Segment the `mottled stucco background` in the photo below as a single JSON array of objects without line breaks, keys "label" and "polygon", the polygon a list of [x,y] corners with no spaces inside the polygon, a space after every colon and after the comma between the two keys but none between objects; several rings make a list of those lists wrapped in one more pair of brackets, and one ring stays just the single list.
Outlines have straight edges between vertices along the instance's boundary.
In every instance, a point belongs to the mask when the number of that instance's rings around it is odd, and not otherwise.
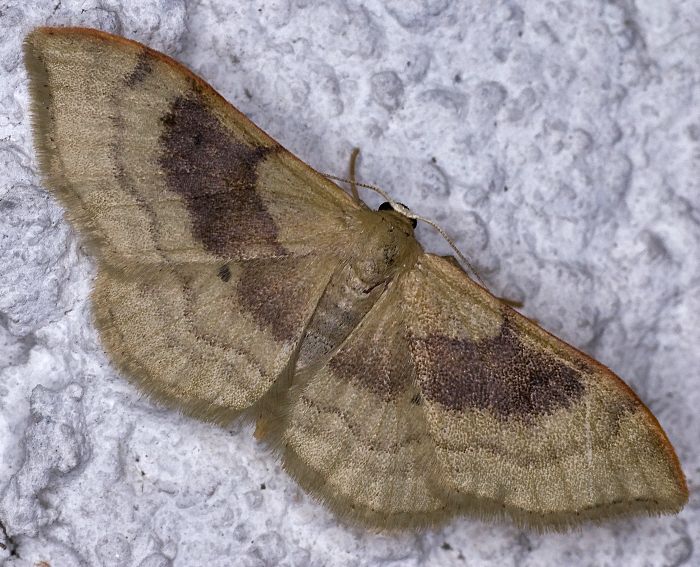
[{"label": "mottled stucco background", "polygon": [[[14,566],[198,566],[635,565],[698,565],[700,456],[700,4],[695,0],[564,0],[560,1],[338,0],[215,1],[9,0],[0,4],[0,520],[1,564]],[[361,179],[380,185],[419,213],[434,218],[453,236],[495,293],[526,302],[524,312],[558,335],[602,361],[628,381],[658,417],[678,451],[691,487],[691,502],[678,517],[642,518],[586,527],[573,534],[537,534],[463,518],[422,534],[378,535],[338,523],[332,514],[303,493],[253,437],[251,427],[216,428],[153,405],[113,370],[102,351],[91,320],[88,295],[95,269],[56,203],[41,186],[31,142],[26,76],[21,59],[21,41],[32,27],[45,24],[92,26],[142,41],[182,60],[284,145],[320,171],[344,175],[352,146],[362,147]],[[446,245],[427,228],[419,236],[431,250],[447,253]]]}]

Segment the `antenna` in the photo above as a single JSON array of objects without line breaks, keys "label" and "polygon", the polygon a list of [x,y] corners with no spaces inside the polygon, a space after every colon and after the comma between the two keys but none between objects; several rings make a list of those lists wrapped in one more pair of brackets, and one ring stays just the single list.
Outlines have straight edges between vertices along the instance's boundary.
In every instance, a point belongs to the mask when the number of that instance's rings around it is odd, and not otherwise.
[{"label": "antenna", "polygon": [[423,222],[434,228],[447,242],[454,251],[459,259],[476,278],[486,290],[488,287],[469,261],[465,256],[458,248],[452,238],[437,224],[433,221],[429,219],[416,214],[411,211],[404,205],[396,201],[388,194],[380,188],[374,185],[357,182],[355,179],[355,169],[357,157],[359,153],[359,149],[354,147],[350,161],[350,179],[346,179],[323,173],[325,177],[333,180],[350,184],[353,194],[353,198],[359,202],[360,200],[357,190],[358,186],[374,191],[383,197],[391,206],[395,211],[410,219]]}]

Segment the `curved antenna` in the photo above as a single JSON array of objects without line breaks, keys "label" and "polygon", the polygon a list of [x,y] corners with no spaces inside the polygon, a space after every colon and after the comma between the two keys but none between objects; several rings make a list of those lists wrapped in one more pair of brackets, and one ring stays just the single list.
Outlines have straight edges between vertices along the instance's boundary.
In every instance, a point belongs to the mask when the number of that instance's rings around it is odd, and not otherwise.
[{"label": "curved antenna", "polygon": [[346,179],[323,173],[324,176],[330,179],[341,182],[349,183],[353,190],[353,197],[359,200],[357,189],[358,186],[372,190],[382,196],[391,206],[395,211],[410,219],[423,222],[434,228],[447,242],[454,251],[459,259],[476,278],[485,289],[489,288],[463,253],[459,250],[452,238],[437,224],[433,221],[429,219],[416,214],[411,211],[404,205],[396,201],[389,195],[379,187],[373,185],[357,182],[354,177],[355,163],[359,150],[355,148],[351,156],[351,179]]}]

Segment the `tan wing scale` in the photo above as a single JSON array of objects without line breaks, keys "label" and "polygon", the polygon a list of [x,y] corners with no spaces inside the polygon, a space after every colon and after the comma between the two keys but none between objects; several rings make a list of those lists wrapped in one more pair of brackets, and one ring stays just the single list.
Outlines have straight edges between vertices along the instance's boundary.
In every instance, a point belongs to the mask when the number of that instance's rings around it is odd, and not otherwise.
[{"label": "tan wing scale", "polygon": [[108,352],[145,390],[203,417],[223,421],[251,406],[267,414],[288,470],[343,517],[382,529],[434,524],[460,512],[490,517],[503,515],[537,528],[558,528],[619,514],[676,512],[687,500],[687,486],[672,446],[650,411],[614,373],[537,327],[478,286],[450,261],[424,254],[414,238],[410,220],[392,211],[371,212],[275,143],[196,76],[171,59],[134,42],[92,30],[42,28],[27,36],[25,55],[30,74],[36,142],[44,176],[88,241],[100,267],[93,297],[98,326]]},{"label": "tan wing scale", "polygon": [[337,351],[324,364],[306,369],[298,378],[276,434],[283,449],[286,469],[344,518],[381,528],[433,525],[461,512],[481,517],[509,517],[521,524],[543,529],[562,529],[586,520],[639,513],[655,514],[678,511],[687,499],[687,487],[673,449],[652,414],[621,380],[601,365],[543,331],[467,278],[462,269],[443,258],[422,254],[413,269],[397,278]]},{"label": "tan wing scale", "polygon": [[394,528],[433,523],[455,511],[455,507],[433,486],[430,472],[436,465],[434,444],[429,435],[414,377],[415,373],[408,351],[405,322],[398,309],[401,293],[392,285],[337,351],[322,366],[308,369],[298,377],[278,423],[277,443],[283,451],[285,468],[306,488],[346,519],[381,528]]},{"label": "tan wing scale", "polygon": [[688,498],[687,487],[674,450],[653,415],[625,384],[608,369],[559,340],[508,307],[470,280],[459,267],[444,259],[424,254],[406,278],[405,309],[415,315],[407,320],[411,354],[415,365],[418,386],[423,396],[426,423],[442,470],[434,483],[465,512],[487,516],[509,516],[517,522],[542,528],[562,528],[584,520],[636,513],[652,514],[678,512]]},{"label": "tan wing scale", "polygon": [[93,30],[42,27],[28,35],[24,52],[30,75],[36,143],[46,182],[68,209],[68,214],[87,239],[101,269],[92,301],[107,352],[149,391],[207,418],[223,420],[260,398],[287,366],[329,278],[346,250],[359,235],[348,219],[360,207],[341,190],[287,152],[217,94],[210,86],[173,60],[138,43]]}]

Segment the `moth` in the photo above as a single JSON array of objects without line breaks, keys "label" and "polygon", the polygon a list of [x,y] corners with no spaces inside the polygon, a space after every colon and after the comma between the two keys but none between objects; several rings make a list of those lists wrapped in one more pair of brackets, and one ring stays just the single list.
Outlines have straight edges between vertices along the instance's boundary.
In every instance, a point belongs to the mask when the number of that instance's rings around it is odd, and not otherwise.
[{"label": "moth", "polygon": [[94,316],[105,349],[118,368],[147,394],[201,419],[224,424],[239,415],[265,419],[268,440],[280,451],[285,468],[305,489],[347,521],[384,530],[428,526],[462,514],[488,519],[506,518],[536,530],[559,529],[616,516],[677,513],[688,499],[687,485],[674,449],[654,416],[626,384],[606,368],[511,309],[475,282],[452,260],[425,252],[414,236],[411,217],[391,208],[375,211],[285,150],[193,73],[169,57],[136,42],[89,28],[38,28],[25,39],[25,61],[29,73],[35,143],[45,185],[58,197],[99,265],[92,297]]}]

